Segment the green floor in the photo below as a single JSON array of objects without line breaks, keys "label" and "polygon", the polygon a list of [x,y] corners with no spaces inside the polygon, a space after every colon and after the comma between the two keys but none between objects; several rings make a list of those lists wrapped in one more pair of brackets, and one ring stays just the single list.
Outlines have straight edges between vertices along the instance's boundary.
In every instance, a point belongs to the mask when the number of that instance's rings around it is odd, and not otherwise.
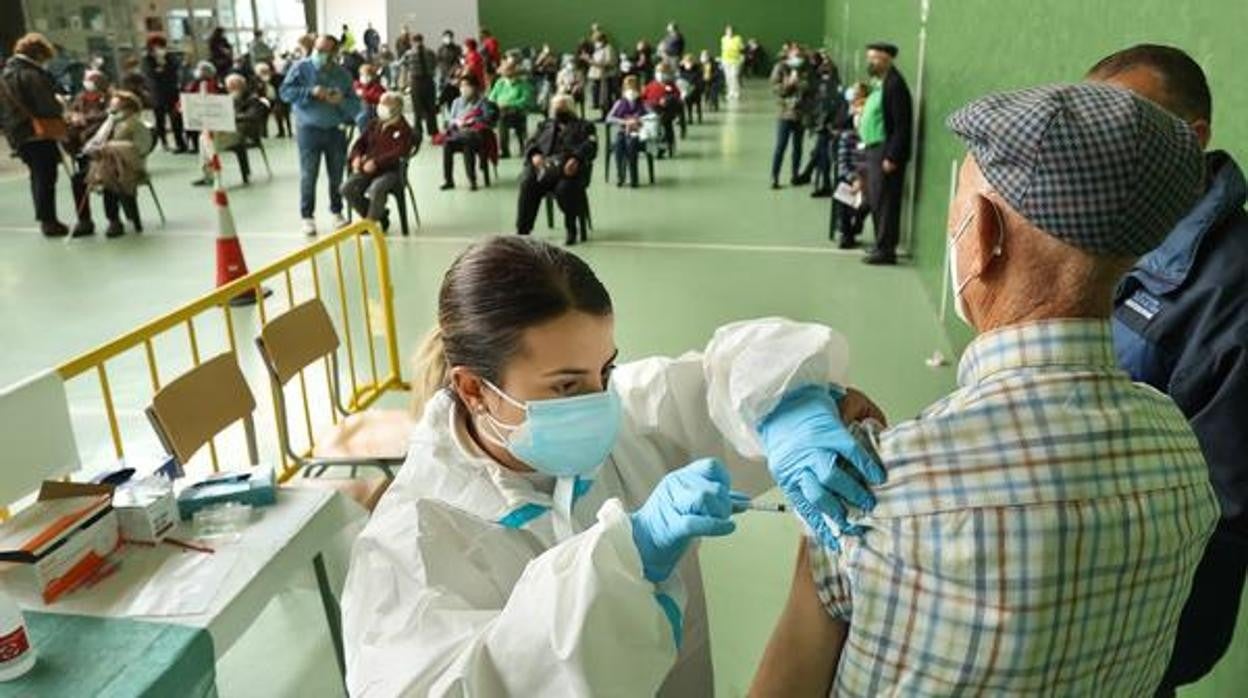
[{"label": "green floor", "polygon": [[[911,415],[953,385],[953,368],[929,369],[922,361],[935,350],[952,353],[914,273],[907,268],[873,269],[859,263],[859,254],[836,252],[827,242],[828,200],[810,200],[807,189],[772,192],[767,188],[773,124],[771,100],[756,86],[742,105],[692,126],[676,160],[658,163],[658,186],[623,191],[603,182],[601,167],[590,191],[595,227],[593,244],[580,249],[611,289],[618,311],[618,340],[625,358],[684,351],[702,345],[716,326],[731,320],[774,314],[828,323],[848,335],[854,354],[852,379],[898,420]],[[214,279],[213,256],[216,216],[208,192],[188,186],[197,173],[194,159],[156,153],[149,164],[170,222],[161,228],[146,193],[141,200],[149,232],[116,240],[44,241],[32,223],[27,182],[19,173],[0,180],[0,315],[6,328],[0,338],[0,386],[62,361],[209,289]],[[784,517],[745,516],[736,536],[703,546],[719,695],[742,696],[787,589],[797,529]],[[407,352],[430,325],[437,285],[448,262],[472,239],[513,229],[518,162],[503,161],[500,182],[487,191],[440,193],[440,152],[430,147],[421,154],[412,173],[424,226],[408,239],[391,238],[401,345]],[[272,180],[268,182],[258,161],[255,184],[230,191],[233,210],[252,267],[299,247],[296,156],[289,141],[271,140]],[[141,385],[146,379],[139,365],[117,367],[114,383]],[[319,215],[323,227],[329,223],[322,182]],[[237,168],[226,158],[227,182],[238,183]],[[555,241],[563,236],[539,223],[539,232]],[[87,454],[106,451],[101,443],[85,443]],[[64,213],[70,211],[68,188],[62,181]],[[1191,695],[1222,695],[1216,689]]]}]

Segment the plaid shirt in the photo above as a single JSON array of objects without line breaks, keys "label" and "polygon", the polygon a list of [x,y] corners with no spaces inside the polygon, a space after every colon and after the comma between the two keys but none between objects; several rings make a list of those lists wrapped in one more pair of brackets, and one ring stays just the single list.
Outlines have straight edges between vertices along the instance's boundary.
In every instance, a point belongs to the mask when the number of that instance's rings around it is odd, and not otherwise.
[{"label": "plaid shirt", "polygon": [[820,599],[831,615],[850,623],[833,690],[835,695],[1039,694],[1119,697],[1151,695],[1166,668],[1183,602],[1218,512],[1200,449],[1184,417],[1165,395],[1133,382],[1116,367],[1108,322],[1065,319],[1013,327],[982,335],[968,348],[959,366],[959,389],[914,419],[882,434],[879,452],[888,470],[888,482],[876,490],[877,508],[854,519],[870,529],[862,538],[845,537],[840,554],[807,540]]}]

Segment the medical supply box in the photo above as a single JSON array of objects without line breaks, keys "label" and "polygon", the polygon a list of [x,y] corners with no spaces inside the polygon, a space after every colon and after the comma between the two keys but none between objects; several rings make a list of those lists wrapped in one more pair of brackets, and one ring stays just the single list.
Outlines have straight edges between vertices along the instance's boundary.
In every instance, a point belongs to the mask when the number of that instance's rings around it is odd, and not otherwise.
[{"label": "medical supply box", "polygon": [[113,506],[117,512],[123,539],[128,542],[156,544],[161,541],[171,532],[178,522],[178,508],[171,486],[162,478],[125,484],[116,489],[113,496]]},{"label": "medical supply box", "polygon": [[65,594],[90,580],[103,571],[105,560],[121,543],[119,520],[112,503],[112,486],[105,485],[59,482],[44,482],[36,500],[0,526],[0,562],[16,563],[29,569],[34,576],[45,603],[52,603]]},{"label": "medical supply box", "polygon": [[276,502],[277,483],[273,468],[262,466],[243,471],[224,472],[213,475],[197,483],[188,486],[179,493],[177,500],[178,509],[182,520],[190,520],[195,512],[211,506],[228,502],[235,502],[258,507],[271,505]]}]

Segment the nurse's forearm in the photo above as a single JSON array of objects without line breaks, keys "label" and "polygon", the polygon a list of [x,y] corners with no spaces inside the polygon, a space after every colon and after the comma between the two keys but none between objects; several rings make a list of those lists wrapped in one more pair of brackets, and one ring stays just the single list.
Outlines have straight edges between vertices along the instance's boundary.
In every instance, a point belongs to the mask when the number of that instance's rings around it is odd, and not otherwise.
[{"label": "nurse's forearm", "polygon": [[829,695],[848,627],[845,622],[831,617],[823,607],[817,595],[809,565],[807,547],[803,540],[799,545],[798,559],[788,601],[766,648],[749,693],[752,698],[817,696],[822,697]]}]

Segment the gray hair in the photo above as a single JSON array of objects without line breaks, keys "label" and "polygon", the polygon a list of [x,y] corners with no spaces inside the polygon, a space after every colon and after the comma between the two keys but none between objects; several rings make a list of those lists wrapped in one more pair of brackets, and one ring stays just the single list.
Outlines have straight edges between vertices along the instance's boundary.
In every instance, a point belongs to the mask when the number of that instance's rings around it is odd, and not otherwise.
[{"label": "gray hair", "polygon": [[550,101],[550,112],[553,115],[561,111],[566,111],[570,112],[574,110],[575,106],[575,101],[572,96],[564,93],[560,93],[553,96]]}]

